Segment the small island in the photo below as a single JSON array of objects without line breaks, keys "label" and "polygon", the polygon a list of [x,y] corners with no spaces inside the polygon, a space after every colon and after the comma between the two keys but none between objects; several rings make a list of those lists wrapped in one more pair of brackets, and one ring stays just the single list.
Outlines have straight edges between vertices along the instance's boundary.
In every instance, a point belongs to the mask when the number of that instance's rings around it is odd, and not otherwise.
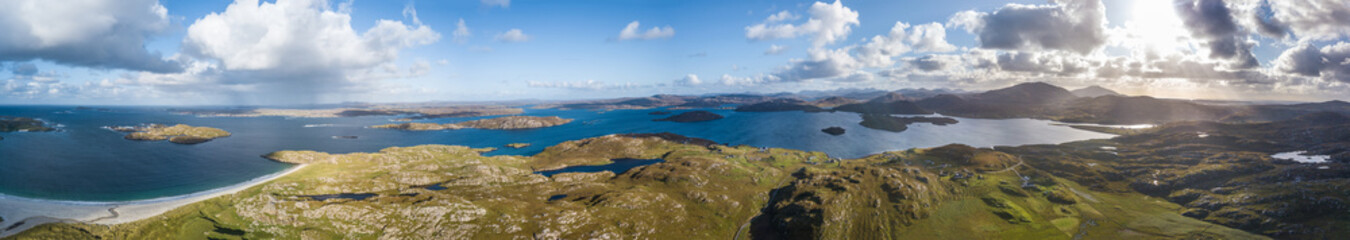
[{"label": "small island", "polygon": [[837,126],[833,126],[820,130],[823,132],[832,135],[837,136],[841,135],[845,133],[845,129],[842,128]]},{"label": "small island", "polygon": [[106,127],[109,129],[120,132],[129,132],[124,138],[129,140],[146,141],[157,141],[168,140],[173,143],[182,144],[196,144],[203,143],[218,138],[231,136],[231,133],[220,129],[208,127],[196,127],[183,124],[178,124],[173,126],[169,126],[161,124],[150,124],[141,126],[128,126]]},{"label": "small island", "polygon": [[688,122],[699,122],[717,120],[725,117],[711,112],[699,110],[701,111],[694,111],[686,112],[666,118],[652,120],[655,121],[666,121],[687,123]]},{"label": "small island", "polygon": [[43,132],[56,130],[53,128],[47,127],[45,122],[32,118],[18,117],[0,116],[0,132]]},{"label": "small island", "polygon": [[414,131],[447,130],[453,130],[467,128],[507,130],[513,130],[551,127],[570,123],[573,119],[566,119],[555,116],[546,117],[526,116],[508,116],[495,118],[469,121],[457,123],[438,124],[436,123],[412,123],[390,124],[371,126],[371,128],[396,129]]},{"label": "small island", "polygon": [[882,114],[863,114],[863,121],[859,124],[865,127],[875,129],[896,132],[901,132],[907,130],[907,125],[914,123],[925,122],[940,126],[959,123],[956,119],[945,117],[925,117],[921,116],[915,117],[898,117]]},{"label": "small island", "polygon": [[510,143],[512,144],[507,144],[504,146],[517,149],[528,147],[532,145],[529,143]]}]

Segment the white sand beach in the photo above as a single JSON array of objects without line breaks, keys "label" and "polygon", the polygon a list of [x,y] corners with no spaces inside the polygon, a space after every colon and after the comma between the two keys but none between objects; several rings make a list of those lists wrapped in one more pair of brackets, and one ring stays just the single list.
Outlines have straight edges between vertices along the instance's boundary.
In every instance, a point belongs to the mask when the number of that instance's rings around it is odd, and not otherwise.
[{"label": "white sand beach", "polygon": [[0,238],[16,234],[41,224],[56,222],[81,222],[101,224],[116,224],[130,222],[156,216],[179,207],[196,202],[234,193],[300,170],[307,165],[297,165],[286,170],[256,178],[252,180],[225,187],[184,195],[134,201],[112,202],[69,201],[37,199],[5,195],[0,195],[0,218],[4,218],[0,225]]}]

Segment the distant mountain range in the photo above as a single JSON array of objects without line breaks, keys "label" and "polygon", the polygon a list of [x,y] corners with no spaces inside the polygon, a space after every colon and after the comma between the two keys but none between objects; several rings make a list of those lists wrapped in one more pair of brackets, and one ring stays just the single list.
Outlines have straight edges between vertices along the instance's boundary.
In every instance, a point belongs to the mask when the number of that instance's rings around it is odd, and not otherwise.
[{"label": "distant mountain range", "polygon": [[1034,118],[1079,123],[1120,124],[1151,124],[1182,121],[1260,122],[1292,119],[1302,115],[1323,111],[1350,114],[1350,102],[1332,101],[1317,103],[1275,104],[1229,102],[1214,105],[1213,101],[1161,99],[1145,96],[1126,96],[1099,86],[1092,86],[1071,91],[1048,83],[1033,82],[1018,84],[1010,87],[981,92],[962,92],[944,89],[931,90],[915,89],[884,91],[874,89],[822,91],[804,91],[798,94],[782,93],[769,95],[737,94],[694,96],[658,95],[649,97],[567,102],[537,105],[536,107],[568,109],[639,109],[664,107],[685,108],[704,108],[737,105],[737,111],[754,112],[789,111],[840,111],[873,114],[939,114],[949,116],[976,118]]}]

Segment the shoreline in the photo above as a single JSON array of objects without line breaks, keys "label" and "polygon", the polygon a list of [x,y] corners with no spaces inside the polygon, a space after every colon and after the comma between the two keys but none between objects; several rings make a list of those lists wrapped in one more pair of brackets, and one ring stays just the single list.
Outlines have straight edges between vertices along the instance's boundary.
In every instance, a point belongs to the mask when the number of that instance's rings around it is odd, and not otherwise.
[{"label": "shoreline", "polygon": [[140,200],[107,202],[37,199],[0,194],[0,218],[4,218],[0,225],[0,238],[8,237],[25,231],[33,227],[48,223],[61,222],[75,222],[110,225],[131,222],[160,215],[166,212],[189,204],[238,192],[295,172],[308,165],[299,164],[282,171],[258,177],[247,181],[224,187],[182,195]]}]

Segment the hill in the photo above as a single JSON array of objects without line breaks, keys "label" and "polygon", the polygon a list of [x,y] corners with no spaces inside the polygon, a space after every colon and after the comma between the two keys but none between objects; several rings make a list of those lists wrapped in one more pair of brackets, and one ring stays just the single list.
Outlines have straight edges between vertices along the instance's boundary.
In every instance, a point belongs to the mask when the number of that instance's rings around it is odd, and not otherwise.
[{"label": "hill", "polygon": [[1120,96],[1122,95],[1112,90],[1108,89],[1095,85],[1091,86],[1073,90],[1071,92],[1074,96],[1081,97],[1088,97],[1086,98],[1105,96]]}]

